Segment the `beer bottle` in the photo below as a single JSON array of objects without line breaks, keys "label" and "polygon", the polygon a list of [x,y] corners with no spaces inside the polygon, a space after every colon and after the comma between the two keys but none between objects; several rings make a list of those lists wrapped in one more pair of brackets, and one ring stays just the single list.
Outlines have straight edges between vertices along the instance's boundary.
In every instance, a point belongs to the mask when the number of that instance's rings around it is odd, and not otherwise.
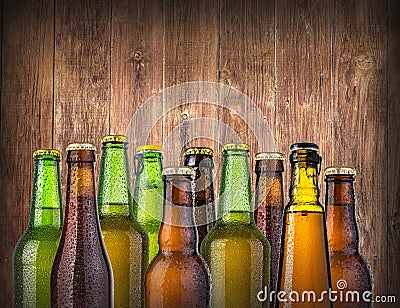
[{"label": "beer bottle", "polygon": [[195,181],[195,205],[194,209],[195,223],[198,233],[198,247],[200,250],[200,245],[207,233],[210,231],[214,224],[215,218],[214,193],[213,182],[213,171],[214,167],[213,158],[214,153],[212,149],[204,147],[192,147],[185,150],[184,155],[184,165],[191,167],[195,170],[196,174]]},{"label": "beer bottle", "polygon": [[92,144],[84,143],[75,143],[67,146],[67,157],[68,169],[65,217],[61,238],[52,268],[51,279],[51,301],[52,307],[112,307],[113,297],[113,281],[111,268],[101,235],[96,204],[94,185],[94,174],[95,148]]},{"label": "beer bottle", "polygon": [[[370,307],[372,303],[369,303],[363,299],[363,294],[368,291],[367,300],[372,300],[372,276],[368,265],[364,258],[360,255],[359,248],[359,236],[355,213],[355,200],[354,185],[356,172],[354,168],[346,167],[329,167],[325,169],[326,195],[326,207],[327,225],[328,245],[330,256],[330,265],[333,290],[338,292],[338,299],[335,303],[335,307]],[[346,296],[340,296],[340,290],[342,293],[357,291],[356,295],[358,299],[346,298]]]},{"label": "beer bottle", "polygon": [[257,294],[269,288],[270,254],[270,246],[268,241],[255,224],[251,198],[251,185],[249,161],[249,145],[232,143],[224,145],[221,184],[219,200],[219,218],[215,225],[202,242],[201,247],[201,252],[210,269],[212,280],[212,307],[262,307],[269,306],[268,298],[260,300]]},{"label": "beer bottle", "polygon": [[108,255],[112,266],[114,281],[114,307],[144,307],[144,283],[145,275],[148,264],[148,238],[146,233],[137,221],[133,218],[132,200],[127,151],[127,137],[118,135],[110,135],[102,138],[102,152],[98,190],[98,202],[101,230]]},{"label": "beer bottle", "polygon": [[284,171],[283,156],[281,153],[273,152],[265,152],[263,153],[258,153],[255,157],[256,188],[255,201],[256,208],[255,213],[255,220],[257,226],[267,238],[271,246],[270,290],[276,293],[278,276],[281,244],[281,238],[283,222],[283,213],[284,209],[283,190],[282,172]]},{"label": "beer bottle", "polygon": [[134,198],[135,202],[134,211],[134,215],[136,219],[147,232],[149,239],[149,264],[158,252],[158,234],[162,218],[163,197],[164,189],[162,177],[162,147],[155,145],[145,145],[137,147],[135,157],[135,169],[136,179],[134,189]]},{"label": "beer bottle", "polygon": [[61,233],[62,215],[62,204],[59,162],[62,154],[57,150],[51,149],[41,149],[34,152],[33,156],[34,160],[34,172],[30,213],[30,218],[28,228],[19,240],[15,248],[13,259],[13,301],[14,307],[50,307],[50,279],[51,269],[58,245]]},{"label": "beer bottle", "polygon": [[280,272],[278,286],[285,296],[278,296],[279,305],[283,305],[282,298],[286,299],[285,307],[330,307],[331,303],[327,294],[331,285],[329,267],[329,257],[328,253],[324,210],[319,201],[318,167],[321,162],[321,157],[317,152],[319,147],[312,143],[295,143],[290,148],[292,152],[290,156],[291,170],[291,183],[289,193],[290,200],[285,209],[283,230]]},{"label": "beer bottle", "polygon": [[159,252],[149,266],[146,276],[146,308],[174,307],[210,307],[211,281],[209,270],[203,258],[198,254],[197,245],[197,231],[194,224],[193,203],[193,181],[195,174],[193,168],[181,167],[167,168],[163,171],[165,190],[162,222],[159,234]]}]

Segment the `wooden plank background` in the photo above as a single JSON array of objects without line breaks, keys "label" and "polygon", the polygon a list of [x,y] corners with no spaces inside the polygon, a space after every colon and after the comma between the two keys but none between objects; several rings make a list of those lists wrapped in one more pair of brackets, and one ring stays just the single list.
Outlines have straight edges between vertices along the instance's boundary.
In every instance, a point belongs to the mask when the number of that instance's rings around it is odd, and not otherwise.
[{"label": "wooden plank background", "polygon": [[[180,83],[198,80],[223,83],[248,95],[261,110],[273,133],[277,150],[287,155],[289,144],[299,141],[311,141],[320,145],[324,168],[331,164],[347,164],[357,167],[357,211],[361,240],[361,250],[371,266],[375,281],[375,295],[396,295],[400,301],[399,265],[400,251],[400,165],[399,160],[400,118],[400,8],[397,0],[330,0],[326,1],[262,0],[247,1],[109,0],[82,1],[48,0],[2,0],[0,37],[1,41],[1,122],[0,191],[3,202],[0,213],[0,301],[7,306],[11,306],[12,286],[12,253],[16,242],[27,226],[32,178],[32,152],[39,147],[54,147],[64,150],[67,143],[74,141],[94,142],[99,148],[101,136],[110,133],[125,133],[132,115],[144,101],[161,90]],[[168,111],[152,131],[149,142],[162,143],[178,125],[179,134],[172,150],[179,154],[184,146],[200,143],[215,148],[217,163],[220,159],[219,141],[224,133],[217,121],[225,123],[251,144],[254,154],[259,148],[241,119],[225,108],[194,102]],[[207,137],[192,141],[189,120],[206,116],[216,120]],[[166,101],[149,113],[158,108],[167,111],[171,103]],[[65,159],[62,163],[63,183],[65,189]],[[289,172],[285,172],[285,181],[287,185]]]}]

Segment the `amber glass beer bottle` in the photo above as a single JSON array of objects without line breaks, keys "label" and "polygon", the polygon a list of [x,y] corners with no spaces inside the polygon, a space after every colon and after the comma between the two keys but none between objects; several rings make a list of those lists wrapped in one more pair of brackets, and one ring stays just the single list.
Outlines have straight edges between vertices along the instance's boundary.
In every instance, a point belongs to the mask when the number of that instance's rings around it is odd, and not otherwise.
[{"label": "amber glass beer bottle", "polygon": [[265,152],[263,153],[258,153],[255,157],[256,188],[255,201],[256,210],[255,211],[255,218],[256,224],[269,241],[271,246],[271,257],[270,280],[270,291],[276,291],[279,268],[280,253],[281,245],[281,238],[283,222],[284,201],[283,198],[283,186],[282,173],[284,169],[283,163],[284,159],[282,153],[272,152]]},{"label": "amber glass beer bottle", "polygon": [[150,308],[177,307],[210,307],[211,286],[210,275],[207,265],[197,250],[197,231],[194,224],[193,203],[193,182],[195,174],[193,168],[181,167],[164,169],[163,173],[165,185],[165,190],[162,222],[159,234],[159,252],[149,266],[146,276],[146,307]]},{"label": "amber glass beer bottle", "polygon": [[94,172],[95,148],[92,144],[84,143],[75,143],[67,146],[67,157],[68,169],[65,217],[61,238],[52,268],[51,279],[51,301],[52,307],[112,307],[113,298],[112,273],[111,268],[101,235],[96,203],[94,185]]},{"label": "amber glass beer bottle", "polygon": [[[335,307],[370,307],[372,298],[372,276],[368,265],[364,258],[360,255],[359,248],[359,236],[355,213],[355,200],[354,185],[356,172],[354,168],[348,167],[329,167],[325,169],[326,195],[326,209],[327,223],[328,245],[330,256],[330,264],[333,290],[338,292],[338,299],[335,303]],[[346,298],[347,291],[353,292],[356,291],[356,297]],[[340,290],[344,296],[340,297]],[[364,294],[367,300],[362,299]]]},{"label": "amber glass beer bottle", "polygon": [[251,201],[251,185],[249,161],[249,145],[233,143],[224,145],[224,152],[222,168],[221,185],[219,200],[219,217],[215,225],[202,242],[201,247],[201,252],[210,269],[212,280],[212,307],[264,307],[269,306],[269,299],[259,300],[258,293],[269,289],[270,253],[270,246],[268,241],[255,224],[253,209]]},{"label": "amber glass beer bottle", "polygon": [[[327,294],[331,285],[329,267],[329,257],[327,244],[326,229],[324,210],[319,201],[318,167],[321,162],[321,157],[317,152],[319,147],[312,143],[295,143],[290,148],[292,152],[290,156],[291,170],[291,183],[289,193],[290,200],[285,209],[283,231],[280,272],[278,284],[280,291],[284,292],[282,296],[278,296],[279,306],[290,307],[330,307],[331,303]],[[290,296],[291,292],[299,294],[298,298]],[[283,303],[281,300],[285,299],[289,302]]]},{"label": "amber glass beer bottle", "polygon": [[214,168],[213,157],[214,154],[212,149],[204,147],[192,147],[185,150],[184,155],[184,165],[191,167],[195,170],[196,174],[195,181],[195,204],[194,211],[195,223],[198,233],[198,246],[200,249],[200,245],[206,235],[214,225],[215,217],[214,195],[213,180],[213,172]]},{"label": "amber glass beer bottle", "polygon": [[33,156],[34,160],[34,172],[29,224],[27,229],[18,242],[14,251],[13,266],[13,303],[14,307],[50,307],[50,281],[51,269],[58,245],[61,233],[62,219],[62,206],[60,172],[59,163],[61,156],[59,150],[49,149],[41,149],[34,152]]},{"label": "amber glass beer bottle", "polygon": [[129,168],[127,150],[127,137],[119,135],[109,135],[102,138],[102,153],[99,182],[98,187],[98,202],[101,230],[108,255],[112,266],[114,282],[114,307],[144,307],[144,283],[145,275],[148,264],[148,238],[145,231],[133,217],[132,198],[130,187],[130,183]]},{"label": "amber glass beer bottle", "polygon": [[164,189],[162,177],[162,147],[157,145],[144,145],[137,147],[135,157],[135,173],[136,177],[134,191],[134,200],[135,204],[134,209],[134,214],[135,218],[147,232],[149,239],[149,264],[158,252],[158,235],[162,218],[163,200]]}]

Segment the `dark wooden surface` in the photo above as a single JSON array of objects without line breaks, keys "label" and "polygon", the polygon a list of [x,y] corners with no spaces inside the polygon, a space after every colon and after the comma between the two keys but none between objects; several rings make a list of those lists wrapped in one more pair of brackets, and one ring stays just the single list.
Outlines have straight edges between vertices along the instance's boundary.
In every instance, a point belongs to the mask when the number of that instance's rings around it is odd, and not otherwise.
[{"label": "dark wooden surface", "polygon": [[[311,141],[319,144],[324,167],[333,164],[345,164],[357,167],[357,212],[361,241],[361,250],[371,266],[375,280],[375,295],[397,295],[400,302],[399,264],[400,252],[400,166],[399,161],[400,127],[400,8],[397,0],[279,1],[270,0],[238,1],[109,0],[81,1],[42,0],[38,1],[3,0],[1,7],[1,157],[1,196],[3,201],[0,214],[0,298],[5,307],[11,305],[12,277],[12,253],[16,242],[26,227],[28,220],[33,163],[31,158],[34,150],[41,147],[55,147],[64,150],[67,143],[75,141],[93,142],[100,149],[100,138],[107,133],[125,133],[132,115],[147,99],[166,88],[183,82],[200,81],[220,82],[248,95],[261,110],[274,135],[276,148],[287,156],[289,144],[299,141]],[[223,123],[236,131],[237,135],[252,146],[252,155],[261,148],[246,123],[250,121],[239,102],[233,99],[222,106],[195,102],[169,110],[172,103],[165,100],[149,109],[150,114],[164,109],[166,115],[156,123],[147,141],[151,143],[163,143],[177,128],[177,138],[165,154],[180,153],[184,147],[198,143],[216,148],[216,162],[220,161],[220,140],[224,138]],[[210,124],[209,135],[195,140],[191,139],[199,124],[190,120],[202,117],[216,119]],[[289,166],[286,161],[285,185],[289,178]],[[62,161],[63,181],[65,186],[65,160]],[[233,106],[237,113],[228,110]]]}]

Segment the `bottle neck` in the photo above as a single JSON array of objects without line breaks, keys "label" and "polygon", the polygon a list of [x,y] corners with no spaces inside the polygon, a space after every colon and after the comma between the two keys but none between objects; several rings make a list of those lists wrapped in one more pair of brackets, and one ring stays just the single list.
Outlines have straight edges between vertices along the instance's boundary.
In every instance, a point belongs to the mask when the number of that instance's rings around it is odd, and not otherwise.
[{"label": "bottle neck", "polygon": [[88,217],[93,221],[97,220],[96,201],[95,197],[94,180],[94,151],[88,150],[76,150],[68,152],[67,160],[68,166],[67,188],[66,207],[66,217],[71,213],[70,219],[77,219],[76,214],[78,208],[80,213]]},{"label": "bottle neck", "polygon": [[60,174],[59,161],[55,159],[48,159],[36,158],[35,160],[33,184],[30,217],[30,227],[51,227],[61,229],[62,221],[62,204],[61,189]]},{"label": "bottle neck", "polygon": [[325,181],[326,183],[326,218],[328,241],[329,251],[340,252],[358,252],[359,237],[355,213],[354,177],[347,175],[345,176],[328,176]]},{"label": "bottle neck", "polygon": [[256,207],[263,206],[277,206],[284,207],[283,192],[283,182],[282,178],[283,166],[283,160],[257,160],[256,163],[256,168],[255,168],[257,177],[256,178]]},{"label": "bottle neck", "polygon": [[224,152],[224,158],[222,168],[222,175],[219,202],[219,217],[221,222],[229,222],[231,221],[247,223],[254,223],[253,210],[251,199],[251,184],[249,163],[248,152],[243,150],[229,150]]},{"label": "bottle neck", "polygon": [[108,216],[122,216],[127,217],[132,216],[132,197],[130,187],[129,167],[126,143],[108,143],[103,145],[103,149],[101,161],[99,182],[98,185],[98,205],[100,218]]},{"label": "bottle neck", "polygon": [[305,202],[312,203],[318,203],[319,195],[320,193],[318,183],[318,165],[316,162],[304,161],[298,161],[296,162],[292,162],[291,167],[291,183],[289,192],[289,196],[292,202],[297,203]]},{"label": "bottle neck", "polygon": [[159,236],[159,243],[160,251],[165,252],[172,252],[193,253],[197,253],[197,233],[194,222],[193,205],[193,196],[192,179],[190,176],[173,175],[165,177],[165,190],[163,212],[163,218],[160,229]]}]

